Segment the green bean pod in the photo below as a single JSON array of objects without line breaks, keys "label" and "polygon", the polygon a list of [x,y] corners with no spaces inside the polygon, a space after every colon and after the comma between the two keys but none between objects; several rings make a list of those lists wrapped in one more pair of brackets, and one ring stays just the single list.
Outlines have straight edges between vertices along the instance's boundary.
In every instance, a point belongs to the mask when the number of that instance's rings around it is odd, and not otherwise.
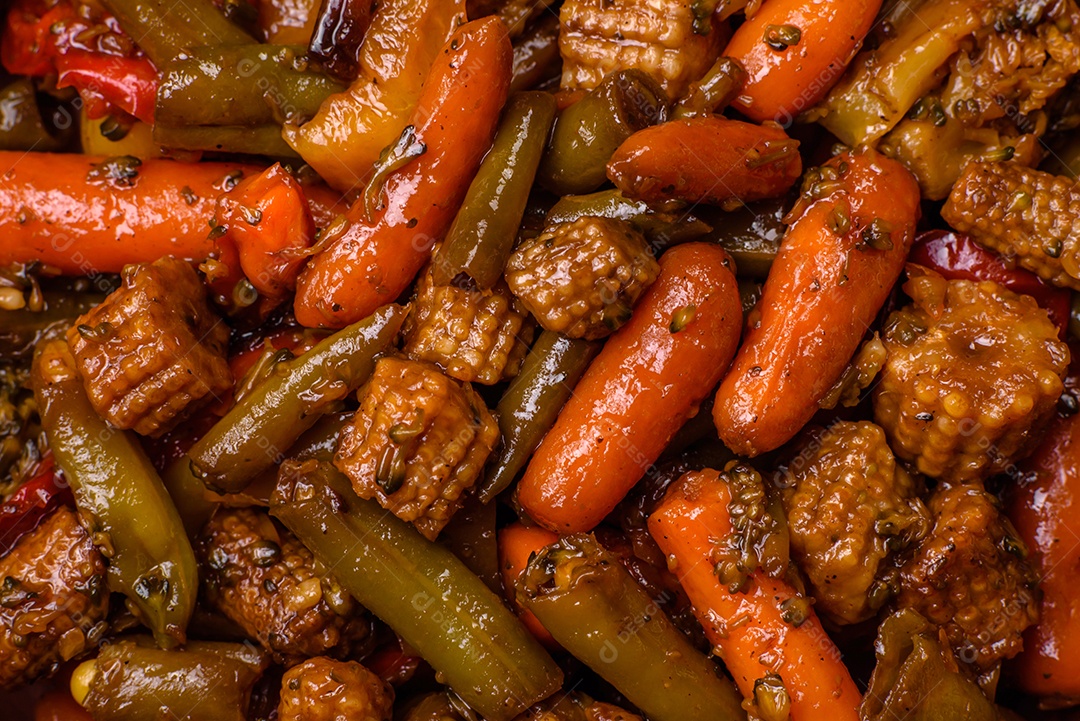
[{"label": "green bean pod", "polygon": [[478,486],[478,495],[483,503],[488,503],[511,484],[554,423],[561,409],[571,395],[575,386],[603,344],[597,342],[566,338],[555,331],[543,331],[525,359],[521,369],[508,386],[497,406],[502,443],[497,456],[491,463],[487,475]]},{"label": "green bean pod", "polygon": [[252,127],[236,126],[173,126],[155,122],[153,129],[153,141],[162,147],[174,150],[205,151],[268,156],[274,158],[299,159],[299,155],[284,140],[281,135],[281,126],[276,123],[265,124]]},{"label": "green bean pod", "polygon": [[619,690],[652,721],[684,721],[745,719],[741,695],[710,659],[695,649],[688,639],[667,618],[656,599],[652,599],[615,557],[608,553],[590,534],[576,534],[564,537],[537,553],[529,562],[519,588],[519,598],[562,646]]},{"label": "green bean pod", "polygon": [[466,197],[432,263],[433,283],[447,286],[461,272],[470,277],[481,290],[490,290],[502,278],[506,262],[513,249],[537,171],[556,113],[556,104],[553,95],[539,91],[515,94],[509,100],[491,149],[485,157],[468,190]]},{"label": "green bean pod", "polygon": [[135,41],[157,68],[162,68],[174,58],[195,48],[213,45],[250,45],[257,41],[224,16],[211,0],[185,0],[179,3],[168,0],[102,0],[102,4],[113,15],[124,32]]},{"label": "green bean pod", "polygon": [[713,227],[689,211],[678,209],[658,209],[640,201],[627,198],[618,190],[612,189],[584,195],[572,195],[561,198],[550,210],[545,221],[548,225],[571,222],[585,216],[610,218],[627,221],[638,229],[658,250],[700,238],[712,232]]},{"label": "green bean pod", "polygon": [[227,493],[238,492],[259,474],[280,463],[296,440],[347,395],[365,382],[372,372],[376,357],[393,342],[405,317],[405,308],[387,304],[368,317],[325,339],[299,357],[278,364],[271,375],[234,406],[188,453],[193,473],[212,490]]},{"label": "green bean pod", "polygon": [[511,92],[518,92],[532,89],[547,81],[559,78],[562,61],[558,43],[560,26],[559,17],[555,14],[548,14],[531,26],[522,37],[515,42],[512,69]]},{"label": "green bean pod", "polygon": [[184,643],[187,624],[195,605],[199,582],[195,558],[179,516],[160,478],[138,442],[129,433],[113,429],[94,411],[74,367],[74,360],[64,340],[42,342],[34,358],[32,380],[43,427],[56,460],[70,482],[78,509],[90,518],[95,540],[110,560],[109,588],[122,593],[164,649]]},{"label": "green bean pod", "polygon": [[331,465],[313,460],[298,464],[285,462],[270,511],[312,551],[356,600],[395,630],[408,645],[417,650],[455,692],[487,721],[509,721],[528,707],[560,690],[564,676],[558,666],[493,592],[451,552],[426,540],[411,526],[383,510],[376,502],[358,499],[346,478]]},{"label": "green bean pod", "polygon": [[169,126],[238,126],[247,127],[271,124],[281,125],[287,119],[310,117],[316,113],[325,98],[344,89],[343,83],[308,67],[304,48],[297,46],[265,45],[215,46],[194,49],[183,57],[174,60],[162,69],[157,94],[155,121]]},{"label": "green bean pod", "polygon": [[660,122],[666,117],[668,100],[659,85],[643,72],[636,70],[622,70],[611,74],[596,88],[561,113],[556,121],[550,142],[540,167],[538,177],[545,188],[559,195],[590,193],[606,182],[606,166],[616,149],[633,133]]},{"label": "green bean pod", "polygon": [[714,230],[702,239],[720,244],[733,257],[739,276],[762,280],[768,277],[769,270],[778,252],[786,230],[783,220],[789,203],[786,199],[780,198],[754,202],[730,212],[715,210],[716,215],[708,218],[714,222]]},{"label": "green bean pod", "polygon": [[192,642],[182,649],[166,651],[151,647],[137,639],[124,639],[104,646],[96,659],[86,662],[73,673],[72,686],[73,694],[95,719],[122,719],[126,721],[157,721],[168,718],[181,718],[187,721],[245,721],[252,688],[268,664],[266,655],[251,644],[212,642]]},{"label": "green bean pod", "polygon": [[39,105],[34,85],[30,79],[22,78],[10,83],[0,91],[0,150],[21,150],[56,151],[61,150],[67,139],[64,134],[55,128],[50,128],[46,124]]}]

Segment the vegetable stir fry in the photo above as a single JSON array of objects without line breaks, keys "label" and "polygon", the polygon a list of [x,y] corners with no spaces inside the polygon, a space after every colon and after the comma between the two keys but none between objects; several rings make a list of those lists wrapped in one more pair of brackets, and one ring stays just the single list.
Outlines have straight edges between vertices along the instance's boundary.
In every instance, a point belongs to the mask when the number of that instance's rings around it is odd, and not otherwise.
[{"label": "vegetable stir fry", "polygon": [[0,6],[0,718],[24,721],[1046,721],[1080,719],[1080,129],[1080,5],[1077,0],[60,0],[5,0]]}]

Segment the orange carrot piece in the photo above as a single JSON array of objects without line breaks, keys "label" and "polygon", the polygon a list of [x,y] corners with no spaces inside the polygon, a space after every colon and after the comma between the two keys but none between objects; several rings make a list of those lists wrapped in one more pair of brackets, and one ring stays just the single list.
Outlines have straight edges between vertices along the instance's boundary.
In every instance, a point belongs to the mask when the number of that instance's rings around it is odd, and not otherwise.
[{"label": "orange carrot piece", "polygon": [[1076,580],[1080,572],[1080,414],[1056,420],[1037,451],[1021,466],[1022,474],[1010,501],[1009,514],[1020,536],[1035,559],[1041,580],[1040,585],[1043,594],[1039,623],[1029,628],[1024,638],[1024,650],[1014,661],[1017,681],[1023,691],[1052,700],[1080,700],[1080,591]]},{"label": "orange carrot piece", "polygon": [[755,571],[745,592],[732,594],[714,572],[712,557],[717,541],[729,535],[732,528],[728,505],[732,497],[728,486],[714,469],[687,473],[669,489],[664,500],[648,520],[650,532],[665,554],[690,599],[698,619],[744,696],[752,699],[755,681],[770,672],[779,674],[791,701],[791,721],[857,721],[861,697],[835,646],[812,611],[798,627],[783,620],[780,604],[797,596],[788,584]]},{"label": "orange carrot piece", "polygon": [[71,154],[0,152],[0,247],[0,265],[40,260],[71,276],[119,272],[127,263],[151,262],[165,255],[200,261],[212,250],[208,223],[214,215],[217,197],[233,188],[244,176],[261,173],[261,167],[231,163],[186,163],[162,159],[148,160],[136,165],[117,159]]},{"label": "orange carrot piece", "polygon": [[720,438],[733,451],[748,458],[777,448],[796,435],[818,410],[818,403],[838,380],[898,278],[914,237],[919,210],[919,189],[912,175],[899,164],[871,150],[836,156],[824,166],[826,174],[836,170],[839,179],[818,182],[816,198],[788,230],[774,262],[742,347],[717,393],[713,413]]},{"label": "orange carrot piece", "polygon": [[558,535],[538,526],[526,526],[518,521],[498,531],[498,544],[499,560],[505,596],[529,632],[549,650],[558,650],[560,646],[531,611],[523,607],[516,598],[516,585],[533,554],[558,540]]},{"label": "orange carrot piece", "polygon": [[675,247],[661,257],[659,276],[640,301],[626,325],[613,335],[587,371],[534,455],[518,488],[518,499],[525,511],[541,525],[559,532],[582,532],[594,528],[643,476],[684,422],[696,414],[700,403],[720,379],[737,347],[742,319],[737,286],[729,256],[717,246],[695,243]]},{"label": "orange carrot piece", "polygon": [[252,303],[236,285],[245,278],[258,293],[257,302],[260,314],[264,315],[288,298],[294,288],[308,249],[314,239],[315,227],[304,192],[299,183],[278,163],[259,175],[246,179],[231,193],[221,195],[216,208],[213,259],[203,265],[207,281],[219,304],[228,307],[246,307]]},{"label": "orange carrot piece", "polygon": [[[838,80],[861,46],[882,4],[881,0],[768,0],[757,13],[736,31],[723,54],[739,61],[747,72],[747,79],[733,106],[755,121],[776,120],[787,127],[799,113],[816,105]],[[793,45],[784,46],[796,33],[799,39]]]},{"label": "orange carrot piece", "polygon": [[442,50],[426,83],[411,125],[415,128],[415,143],[425,146],[424,152],[387,178],[382,208],[370,222],[366,219],[365,197],[358,199],[346,214],[350,224],[341,236],[312,258],[299,279],[295,308],[296,319],[305,326],[342,327],[370,315],[375,309],[398,298],[430,255],[432,244],[446,233],[490,144],[508,93],[512,64],[512,49],[505,25],[495,15],[463,25]]},{"label": "orange carrot piece", "polygon": [[798,149],[799,143],[776,126],[766,127],[715,116],[672,121],[641,130],[628,138],[617,150],[607,165],[608,177],[625,195],[648,202],[680,200],[692,203],[722,204],[732,200],[746,202],[780,196],[787,192],[802,174],[802,164]]}]

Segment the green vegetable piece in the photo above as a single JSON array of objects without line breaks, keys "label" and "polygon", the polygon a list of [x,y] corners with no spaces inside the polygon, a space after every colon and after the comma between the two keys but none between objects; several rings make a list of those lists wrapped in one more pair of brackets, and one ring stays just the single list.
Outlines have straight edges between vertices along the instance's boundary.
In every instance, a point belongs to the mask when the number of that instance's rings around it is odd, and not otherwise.
[{"label": "green vegetable piece", "polygon": [[161,68],[179,55],[200,47],[215,45],[252,45],[255,40],[227,18],[214,4],[212,0],[185,0],[179,3],[168,0],[103,0],[102,4],[116,19],[123,31],[139,45],[156,67]]},{"label": "green vegetable piece", "polygon": [[648,76],[639,70],[623,70],[611,74],[595,89],[562,112],[556,121],[551,140],[541,164],[538,176],[541,184],[547,189],[559,195],[590,193],[606,182],[606,166],[617,148],[635,132],[660,122],[666,117],[668,101],[662,89]]},{"label": "green vegetable piece", "polygon": [[740,278],[765,279],[778,252],[787,227],[784,222],[788,202],[784,199],[771,199],[752,203],[730,212],[716,211],[716,215],[707,217],[714,225],[716,229],[705,238],[719,244],[733,257]]},{"label": "green vegetable piece", "polygon": [[668,619],[656,599],[651,598],[614,556],[605,551],[591,534],[575,534],[566,536],[536,554],[528,564],[519,589],[519,598],[561,645],[614,686],[653,721],[698,721],[702,719],[744,719],[741,695],[711,660],[695,649],[687,638]]},{"label": "green vegetable piece", "polygon": [[152,631],[158,644],[166,649],[183,643],[198,591],[198,573],[194,555],[176,508],[141,445],[130,433],[113,429],[94,411],[77,374],[67,343],[59,339],[42,343],[35,354],[32,381],[43,427],[56,460],[70,482],[79,510],[89,518],[96,545],[102,547],[110,562],[109,588],[127,596],[130,605]]},{"label": "green vegetable piece", "polygon": [[174,126],[156,122],[153,131],[153,140],[162,147],[177,150],[196,150],[254,155],[263,155],[275,158],[298,159],[299,155],[282,138],[280,125],[275,123],[259,125],[251,127],[241,126]]},{"label": "green vegetable piece", "polygon": [[737,60],[727,57],[720,57],[709,71],[699,80],[692,84],[686,96],[680,100],[673,112],[673,118],[706,117],[711,114],[722,112],[737,96],[745,82],[746,72]]},{"label": "green vegetable piece", "polygon": [[554,331],[543,331],[527,356],[517,376],[511,381],[496,408],[502,441],[497,457],[489,464],[489,471],[477,488],[481,502],[488,503],[511,484],[552,426],[589,364],[602,347],[602,343],[568,338]]},{"label": "green vegetable piece", "polygon": [[26,77],[10,83],[0,91],[0,150],[18,150],[57,151],[62,149],[70,134],[55,127],[47,126],[37,97],[33,82]]},{"label": "green vegetable piece", "polygon": [[514,246],[541,158],[555,117],[556,107],[554,97],[547,93],[529,92],[516,94],[510,98],[493,144],[469,188],[466,197],[433,261],[432,278],[435,285],[447,285],[463,272],[482,290],[490,290],[502,278],[506,263]]},{"label": "green vegetable piece", "polygon": [[409,646],[417,650],[459,697],[488,721],[509,721],[528,707],[560,690],[563,679],[561,670],[494,593],[451,552],[426,540],[411,526],[384,511],[376,502],[358,499],[346,478],[329,464],[313,460],[299,464],[285,462],[270,511],[301,540],[359,602],[396,631]]},{"label": "green vegetable piece", "polygon": [[98,293],[82,293],[71,291],[52,290],[43,292],[42,297],[44,306],[43,310],[35,311],[25,308],[14,310],[0,310],[0,355],[7,359],[29,358],[37,342],[53,331],[67,328],[76,319],[104,300],[105,296]]},{"label": "green vegetable piece", "polygon": [[164,718],[182,718],[186,721],[245,721],[252,687],[269,664],[265,653],[250,644],[211,642],[191,642],[183,649],[164,651],[149,646],[141,639],[124,639],[104,646],[93,664],[93,675],[83,704],[95,718],[122,719],[126,721],[159,721]]},{"label": "green vegetable piece", "polygon": [[939,645],[937,628],[912,609],[893,613],[881,626],[875,648],[877,662],[860,709],[860,717],[869,721],[889,721],[901,717],[910,721],[996,721],[998,717],[995,707],[983,694],[976,684],[956,671],[956,660],[951,658],[951,652]]},{"label": "green vegetable piece", "polygon": [[312,349],[297,358],[279,363],[272,376],[255,388],[228,412],[188,453],[193,473],[211,489],[221,492],[240,492],[254,477],[280,462],[293,443],[325,414],[334,410],[336,403],[365,382],[373,370],[376,356],[393,342],[405,317],[405,308],[387,304],[368,317],[323,340]]},{"label": "green vegetable piece", "polygon": [[303,47],[266,45],[216,45],[193,49],[183,57],[175,59],[163,68],[158,86],[155,121],[169,126],[234,126],[251,127],[270,124],[280,125],[289,118],[306,118],[314,115],[325,98],[344,89],[344,84],[308,66]]},{"label": "green vegetable piece", "polygon": [[643,234],[656,248],[658,252],[671,246],[704,237],[713,231],[713,227],[690,212],[677,208],[657,208],[640,201],[627,198],[618,190],[607,190],[585,195],[572,195],[561,198],[551,209],[545,219],[548,225],[571,222],[585,216],[608,218],[627,221]]}]

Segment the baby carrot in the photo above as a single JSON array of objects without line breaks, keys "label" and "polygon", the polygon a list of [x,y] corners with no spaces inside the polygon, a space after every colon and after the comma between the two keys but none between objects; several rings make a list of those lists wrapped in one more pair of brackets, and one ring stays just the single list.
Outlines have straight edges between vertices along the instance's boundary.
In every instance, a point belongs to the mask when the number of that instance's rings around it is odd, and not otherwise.
[{"label": "baby carrot", "polygon": [[717,542],[733,531],[728,506],[731,500],[730,488],[716,470],[687,473],[674,484],[648,521],[650,532],[666,555],[689,598],[708,639],[716,647],[744,697],[754,698],[757,682],[771,672],[779,675],[790,704],[790,718],[794,721],[857,721],[861,697],[837,649],[810,608],[799,621],[785,620],[781,605],[797,596],[788,583],[755,571],[743,593],[733,593],[720,581],[714,569],[713,556]]},{"label": "baby carrot", "polygon": [[246,176],[262,172],[258,167],[233,163],[186,163],[162,159],[141,161],[129,156],[114,158],[68,154],[0,152],[0,237],[0,265],[40,260],[71,276],[119,272],[127,263],[150,262],[167,255],[194,260],[204,259],[213,247],[208,226],[220,194],[230,191]]},{"label": "baby carrot", "polygon": [[645,293],[626,325],[612,336],[587,371],[533,457],[518,487],[518,500],[529,515],[541,525],[559,532],[589,531],[605,517],[648,470],[684,422],[696,414],[700,403],[722,376],[737,348],[742,320],[738,291],[730,259],[720,247],[692,242],[674,248],[661,256],[659,277]]},{"label": "baby carrot", "polygon": [[1009,514],[1021,538],[1037,560],[1043,595],[1039,623],[1029,629],[1024,639],[1024,650],[1014,663],[1019,686],[1025,692],[1052,700],[1080,698],[1080,676],[1075,672],[1080,666],[1080,590],[1076,583],[1076,574],[1080,566],[1080,546],[1076,542],[1080,529],[1077,519],[1080,512],[1080,414],[1056,419],[1041,446],[1023,465],[1021,478],[1010,500]]},{"label": "baby carrot", "polygon": [[[363,318],[402,293],[430,255],[432,244],[446,233],[493,138],[508,92],[512,62],[512,49],[505,26],[496,16],[464,24],[443,48],[425,84],[416,113],[401,140],[415,133],[410,143],[401,142],[406,164],[388,177],[378,197],[381,209],[370,208],[372,196],[368,192],[354,203],[346,215],[349,224],[342,234],[311,259],[299,279],[295,307],[296,319],[305,326],[342,327]],[[378,213],[368,220],[369,209]]]},{"label": "baby carrot", "polygon": [[531,557],[545,547],[559,540],[559,535],[538,526],[526,526],[518,521],[498,531],[499,563],[503,581],[504,595],[517,613],[521,621],[534,637],[550,650],[558,650],[558,644],[533,613],[519,603],[516,596],[516,589],[519,579],[524,572]]},{"label": "baby carrot", "polygon": [[671,121],[636,132],[619,146],[607,166],[608,177],[626,196],[649,202],[680,200],[692,203],[720,204],[732,200],[745,202],[781,196],[789,190],[802,174],[802,162],[798,151],[799,141],[791,139],[781,128],[760,126],[716,116]]},{"label": "baby carrot", "polygon": [[860,47],[881,6],[881,0],[770,0],[736,31],[723,54],[738,61],[746,71],[747,79],[733,106],[755,121],[773,120],[789,125],[799,113],[816,105],[837,81]]},{"label": "baby carrot", "polygon": [[792,438],[813,416],[821,399],[837,381],[898,278],[912,243],[919,210],[919,189],[913,177],[900,164],[871,150],[839,155],[814,172],[818,181],[810,185],[796,207],[810,204],[788,230],[768,276],[761,300],[752,315],[746,339],[717,393],[712,415],[721,439],[733,452],[750,457],[775,449]]}]

